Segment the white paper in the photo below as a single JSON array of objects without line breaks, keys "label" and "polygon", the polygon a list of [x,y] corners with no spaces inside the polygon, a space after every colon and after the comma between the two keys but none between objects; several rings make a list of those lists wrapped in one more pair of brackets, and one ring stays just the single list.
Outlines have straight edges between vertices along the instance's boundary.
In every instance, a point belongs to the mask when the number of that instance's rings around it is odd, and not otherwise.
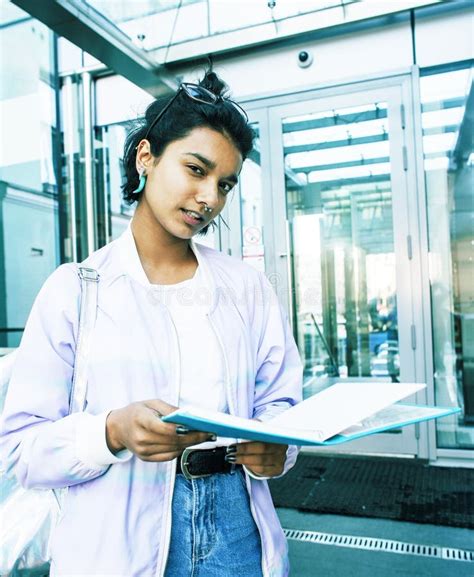
[{"label": "white paper", "polygon": [[418,383],[358,383],[338,383],[309,398],[272,419],[269,423],[288,429],[304,431],[311,431],[319,440],[326,440],[386,407],[423,389],[427,385]]},{"label": "white paper", "polygon": [[355,434],[366,433],[383,428],[393,429],[400,424],[400,427],[407,422],[431,418],[446,412],[446,408],[401,405],[395,404],[381,410],[358,423],[340,432],[341,435],[350,436]]}]

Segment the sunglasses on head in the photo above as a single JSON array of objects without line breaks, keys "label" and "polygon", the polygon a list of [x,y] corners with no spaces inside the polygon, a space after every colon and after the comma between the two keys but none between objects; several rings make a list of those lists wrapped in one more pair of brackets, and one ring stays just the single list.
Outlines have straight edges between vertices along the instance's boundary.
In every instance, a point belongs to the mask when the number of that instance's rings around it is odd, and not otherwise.
[{"label": "sunglasses on head", "polygon": [[182,83],[173,97],[159,113],[150,125],[144,138],[147,139],[152,129],[158,122],[170,107],[181,92],[184,92],[187,96],[193,100],[204,104],[215,105],[222,101],[228,102],[233,105],[244,118],[247,123],[248,121],[248,117],[244,109],[240,107],[237,103],[229,99],[219,96],[199,85],[192,83]]}]

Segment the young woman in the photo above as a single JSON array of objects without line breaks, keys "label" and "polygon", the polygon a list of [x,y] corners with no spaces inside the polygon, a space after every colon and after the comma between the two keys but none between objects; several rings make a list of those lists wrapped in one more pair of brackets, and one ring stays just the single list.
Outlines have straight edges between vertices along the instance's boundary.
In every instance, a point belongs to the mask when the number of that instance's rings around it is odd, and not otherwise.
[{"label": "young woman", "polygon": [[97,316],[89,356],[87,403],[84,413],[67,414],[75,354],[81,288],[74,263],[60,266],[47,280],[35,302],[19,350],[4,413],[3,440],[6,454],[22,485],[29,488],[69,488],[52,544],[51,576],[165,577],[280,577],[288,574],[287,547],[265,479],[285,473],[295,463],[297,447],[222,439],[162,422],[160,418],[179,406],[196,405],[264,421],[294,405],[301,397],[301,364],[287,321],[265,276],[233,258],[192,242],[193,237],[211,227],[221,212],[252,147],[253,134],[243,109],[224,95],[225,84],[211,71],[199,85],[182,84],[173,97],[150,104],[143,123],[130,133],[125,146],[125,200],[138,203],[129,229],[119,238],[91,255],[83,264],[100,274]]}]

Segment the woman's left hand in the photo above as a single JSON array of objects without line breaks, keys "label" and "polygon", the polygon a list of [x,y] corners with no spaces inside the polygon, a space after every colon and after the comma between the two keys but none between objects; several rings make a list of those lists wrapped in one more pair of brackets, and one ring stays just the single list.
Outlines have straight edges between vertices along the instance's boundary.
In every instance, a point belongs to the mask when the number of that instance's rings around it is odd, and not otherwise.
[{"label": "woman's left hand", "polygon": [[[236,464],[244,465],[254,474],[266,477],[272,477],[280,475],[283,471],[285,462],[288,445],[258,442],[246,442],[239,443],[228,448],[227,460]],[[231,458],[235,455],[235,461]]]}]

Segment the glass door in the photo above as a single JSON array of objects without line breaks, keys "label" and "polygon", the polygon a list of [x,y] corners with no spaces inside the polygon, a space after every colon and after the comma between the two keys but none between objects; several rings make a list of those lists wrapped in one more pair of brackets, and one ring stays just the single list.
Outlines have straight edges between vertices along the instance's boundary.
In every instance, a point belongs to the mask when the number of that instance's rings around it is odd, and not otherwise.
[{"label": "glass door", "polygon": [[[412,286],[409,239],[408,169],[405,142],[405,114],[402,85],[373,88],[362,87],[328,96],[318,94],[311,100],[274,107],[270,112],[270,156],[272,161],[275,255],[274,267],[281,298],[285,292],[290,318],[304,365],[304,392],[307,397],[340,380],[356,383],[369,380],[382,382],[416,381],[414,327],[412,311]],[[340,448],[343,452],[361,451],[418,454],[418,429],[412,426],[397,431],[365,439]]]}]

